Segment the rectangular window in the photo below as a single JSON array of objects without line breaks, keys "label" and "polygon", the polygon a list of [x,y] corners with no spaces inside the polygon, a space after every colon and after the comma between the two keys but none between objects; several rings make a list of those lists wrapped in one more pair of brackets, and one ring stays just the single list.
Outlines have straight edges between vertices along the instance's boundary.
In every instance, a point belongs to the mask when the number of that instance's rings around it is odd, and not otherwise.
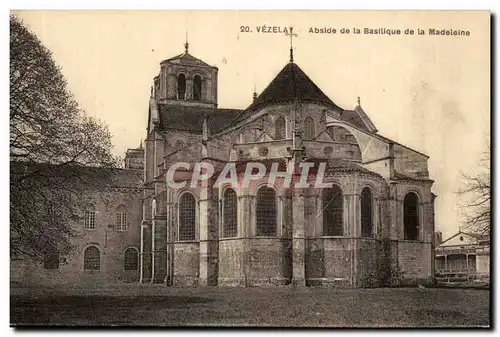
[{"label": "rectangular window", "polygon": [[85,212],[84,225],[84,229],[87,230],[93,230],[95,229],[96,219],[96,212],[94,211],[87,211]]},{"label": "rectangular window", "polygon": [[127,213],[118,212],[117,214],[116,212],[116,224],[115,222],[116,227],[116,231],[127,231],[128,227]]},{"label": "rectangular window", "polygon": [[44,257],[44,269],[51,269],[51,270],[60,268],[59,267],[59,254],[57,251],[53,251],[51,252],[47,252]]}]

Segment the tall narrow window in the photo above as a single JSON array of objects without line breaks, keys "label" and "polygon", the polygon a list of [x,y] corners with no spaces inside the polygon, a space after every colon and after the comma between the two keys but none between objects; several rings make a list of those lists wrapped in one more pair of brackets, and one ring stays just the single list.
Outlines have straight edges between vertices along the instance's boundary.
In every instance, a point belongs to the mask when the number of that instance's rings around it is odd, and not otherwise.
[{"label": "tall narrow window", "polygon": [[256,232],[257,236],[277,236],[277,217],[276,196],[275,191],[271,188],[267,187],[263,187],[258,190],[257,195],[257,208],[256,212],[257,218],[257,225]]},{"label": "tall narrow window", "polygon": [[419,221],[419,217],[418,210],[419,202],[418,198],[416,194],[411,192],[405,196],[404,201],[404,236],[404,240],[418,240]]},{"label": "tall narrow window", "polygon": [[128,229],[128,219],[126,210],[125,206],[119,206],[116,211],[115,226],[115,230],[118,231],[127,231]]},{"label": "tall narrow window", "polygon": [[180,197],[179,208],[179,240],[186,241],[195,240],[195,233],[196,223],[195,219],[196,215],[196,203],[195,199],[193,195],[189,193],[185,193]]},{"label": "tall narrow window", "polygon": [[342,190],[334,184],[332,188],[323,190],[323,235],[328,236],[343,236],[343,197]]},{"label": "tall narrow window", "polygon": [[312,118],[309,116],[305,118],[304,123],[304,139],[306,140],[310,140],[314,139],[315,133],[315,127],[313,118]]},{"label": "tall narrow window", "polygon": [[49,249],[45,252],[44,259],[44,269],[58,269],[60,264],[59,257],[59,253],[54,247],[53,249]]},{"label": "tall narrow window", "polygon": [[98,248],[94,246],[89,246],[91,247],[86,248],[84,252],[84,269],[87,270],[100,270],[100,252]]},{"label": "tall narrow window", "polygon": [[84,218],[84,229],[87,230],[93,230],[95,229],[96,221],[96,212],[94,211],[85,211]]},{"label": "tall narrow window", "polygon": [[136,248],[130,247],[124,251],[124,270],[137,270],[138,268],[138,252]]},{"label": "tall narrow window", "polygon": [[372,214],[373,216],[372,203],[372,194],[370,188],[364,187],[361,193],[361,217],[362,237],[372,237],[373,235]]},{"label": "tall narrow window", "polygon": [[275,122],[275,140],[281,140],[286,138],[286,122],[284,118],[282,117],[278,117]]},{"label": "tall narrow window", "polygon": [[232,189],[228,189],[224,192],[223,207],[223,237],[237,237],[237,197],[236,192]]},{"label": "tall narrow window", "polygon": [[193,99],[197,101],[200,101],[201,99],[201,88],[202,90],[201,78],[199,75],[195,75],[197,76],[194,76],[193,85]]},{"label": "tall narrow window", "polygon": [[180,74],[178,77],[177,81],[178,99],[180,100],[184,100],[186,99],[185,94],[186,96],[186,78],[184,74]]}]

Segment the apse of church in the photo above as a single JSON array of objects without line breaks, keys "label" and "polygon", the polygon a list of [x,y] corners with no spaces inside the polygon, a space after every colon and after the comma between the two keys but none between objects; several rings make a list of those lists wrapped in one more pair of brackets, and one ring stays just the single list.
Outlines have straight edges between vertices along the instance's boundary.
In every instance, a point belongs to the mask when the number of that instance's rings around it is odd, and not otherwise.
[{"label": "apse of church", "polygon": [[[291,58],[261,94],[257,95],[246,109],[221,109],[217,105],[218,69],[192,56],[186,44],[184,53],[161,62],[159,75],[153,80],[145,145],[143,219],[141,227],[140,279],[142,283],[164,283],[169,286],[218,285],[242,286],[293,285],[328,285],[346,287],[372,287],[433,282],[434,197],[427,167],[428,156],[380,135],[359,101],[353,109],[344,109],[334,103]],[[265,168],[262,176],[249,182],[248,186],[215,183],[228,166],[240,182],[255,171],[252,165]],[[214,169],[212,177],[193,186],[189,184],[201,163],[209,163]],[[186,185],[178,188],[168,187],[168,171],[175,167],[176,178],[189,177]],[[299,170],[286,171],[291,164],[307,170],[308,176],[302,179]],[[303,183],[319,177],[328,188]]]}]

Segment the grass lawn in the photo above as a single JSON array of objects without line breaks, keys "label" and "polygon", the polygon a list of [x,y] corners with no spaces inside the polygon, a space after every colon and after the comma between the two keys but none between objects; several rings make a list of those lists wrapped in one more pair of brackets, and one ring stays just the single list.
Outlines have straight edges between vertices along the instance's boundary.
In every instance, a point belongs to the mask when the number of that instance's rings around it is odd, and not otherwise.
[{"label": "grass lawn", "polygon": [[426,289],[412,288],[350,289],[278,287],[274,288],[224,288],[210,287],[188,288],[168,288],[161,285],[147,285],[129,284],[97,289],[66,288],[44,289],[11,288],[11,325],[88,325],[210,326],[349,327],[438,327],[489,326],[489,291],[468,289]]}]

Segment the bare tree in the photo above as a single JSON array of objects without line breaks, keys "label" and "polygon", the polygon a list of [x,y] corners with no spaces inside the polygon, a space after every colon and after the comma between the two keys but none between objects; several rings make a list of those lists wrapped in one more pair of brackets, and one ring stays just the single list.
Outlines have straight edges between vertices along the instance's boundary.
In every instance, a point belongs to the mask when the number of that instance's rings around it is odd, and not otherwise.
[{"label": "bare tree", "polygon": [[463,188],[460,189],[458,193],[465,201],[462,210],[465,215],[466,223],[464,227],[472,232],[484,235],[490,235],[491,217],[491,208],[490,187],[491,183],[490,174],[490,156],[489,145],[488,147],[488,151],[484,153],[480,161],[478,169],[474,175],[462,174],[465,183]]},{"label": "bare tree", "polygon": [[47,253],[55,250],[64,254],[71,250],[70,238],[72,233],[70,224],[79,218],[86,190],[90,188],[102,189],[112,181],[113,169],[119,162],[111,153],[112,146],[110,133],[106,125],[100,121],[85,115],[68,89],[60,68],[55,63],[50,52],[33,33],[26,28],[18,17],[11,15],[10,21],[10,214],[11,252],[12,256],[26,255],[36,260],[42,260]]}]

